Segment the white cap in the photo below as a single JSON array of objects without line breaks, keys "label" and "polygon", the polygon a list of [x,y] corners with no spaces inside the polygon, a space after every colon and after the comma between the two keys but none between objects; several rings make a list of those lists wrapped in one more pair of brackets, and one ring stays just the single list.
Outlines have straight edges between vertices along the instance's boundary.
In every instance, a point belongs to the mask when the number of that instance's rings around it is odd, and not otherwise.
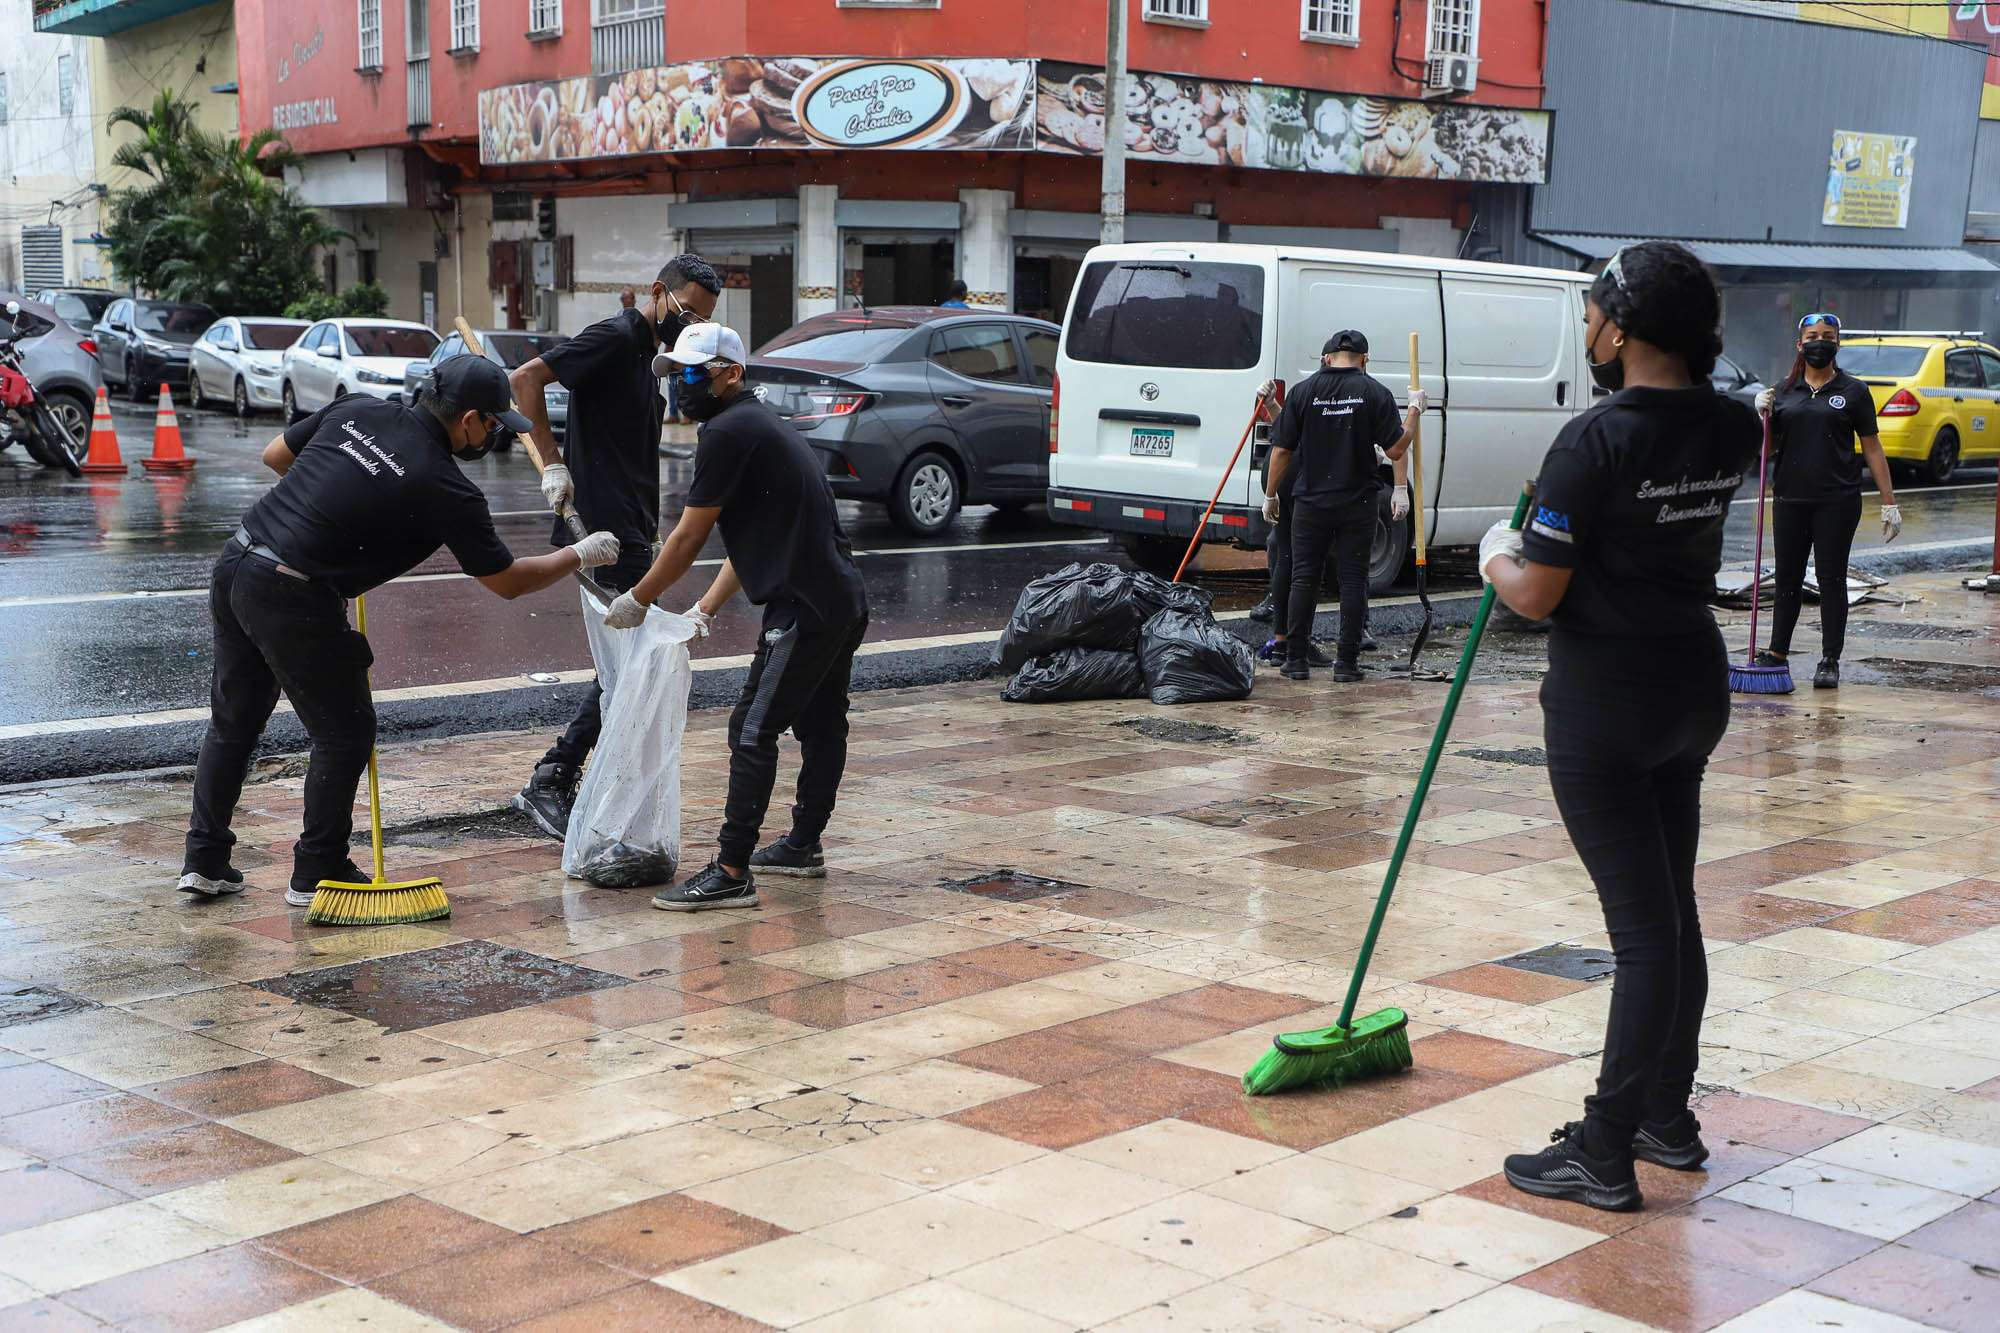
[{"label": "white cap", "polygon": [[740,365],[745,364],[745,353],[741,337],[732,329],[715,321],[686,327],[680,332],[673,348],[656,356],[653,367],[656,376],[670,374],[675,366],[697,366],[720,360]]}]

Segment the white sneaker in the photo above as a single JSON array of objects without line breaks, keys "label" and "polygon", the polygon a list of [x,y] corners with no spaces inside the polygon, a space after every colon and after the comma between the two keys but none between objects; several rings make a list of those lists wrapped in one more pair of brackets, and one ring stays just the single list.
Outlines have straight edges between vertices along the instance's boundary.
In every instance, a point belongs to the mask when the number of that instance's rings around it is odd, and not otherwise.
[{"label": "white sneaker", "polygon": [[240,877],[233,881],[219,878],[211,878],[192,871],[180,876],[177,887],[180,892],[207,897],[239,894],[244,891],[245,886]]},{"label": "white sneaker", "polygon": [[297,889],[287,888],[285,895],[285,901],[288,906],[302,908],[310,907],[314,899],[316,890],[310,890],[302,891]]}]

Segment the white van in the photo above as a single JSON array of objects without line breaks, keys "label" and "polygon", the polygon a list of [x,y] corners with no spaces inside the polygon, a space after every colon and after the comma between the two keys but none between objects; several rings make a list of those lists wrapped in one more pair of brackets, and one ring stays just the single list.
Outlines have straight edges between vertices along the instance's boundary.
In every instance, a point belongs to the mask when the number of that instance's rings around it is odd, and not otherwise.
[{"label": "white van", "polygon": [[[1160,243],[1094,247],[1076,282],[1064,330],[1051,431],[1049,514],[1053,520],[1118,533],[1139,564],[1169,571],[1179,560],[1252,417],[1257,389],[1266,378],[1293,384],[1317,371],[1324,342],[1340,328],[1359,329],[1371,342],[1370,373],[1407,400],[1409,333],[1419,334],[1421,381],[1431,405],[1423,423],[1424,510],[1432,545],[1473,545],[1495,520],[1510,516],[1522,482],[1534,476],[1560,427],[1592,401],[1582,333],[1590,274],[1388,254],[1258,245]],[[1260,505],[1270,426],[1258,425],[1222,492],[1203,539],[1261,548],[1268,536]],[[1384,589],[1402,572],[1411,542],[1408,520],[1390,525],[1385,488],[1370,583]]]}]

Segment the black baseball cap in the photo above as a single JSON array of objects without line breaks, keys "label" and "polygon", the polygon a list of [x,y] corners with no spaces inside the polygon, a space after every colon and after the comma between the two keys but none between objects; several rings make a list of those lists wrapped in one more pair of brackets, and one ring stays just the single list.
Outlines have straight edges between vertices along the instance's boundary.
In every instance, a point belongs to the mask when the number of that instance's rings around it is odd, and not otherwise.
[{"label": "black baseball cap", "polygon": [[1349,351],[1364,355],[1369,353],[1369,345],[1365,336],[1359,331],[1348,329],[1337,332],[1325,344],[1322,349],[1322,356],[1331,355],[1337,352]]},{"label": "black baseball cap", "polygon": [[432,368],[432,375],[441,397],[466,409],[476,410],[496,418],[507,428],[518,434],[530,433],[531,424],[526,417],[514,409],[510,383],[506,373],[501,367],[481,356],[466,352],[447,358]]}]

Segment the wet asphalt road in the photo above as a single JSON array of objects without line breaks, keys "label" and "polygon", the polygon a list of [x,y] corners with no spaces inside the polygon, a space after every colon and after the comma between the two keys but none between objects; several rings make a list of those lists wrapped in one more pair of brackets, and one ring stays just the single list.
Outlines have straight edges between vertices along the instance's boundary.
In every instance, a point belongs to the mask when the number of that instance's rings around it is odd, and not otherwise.
[{"label": "wet asphalt road", "polygon": [[[0,717],[0,726],[200,707],[207,698],[209,636],[205,584],[217,550],[269,481],[256,456],[279,426],[273,415],[239,422],[215,412],[179,412],[188,450],[200,460],[193,474],[151,477],[135,466],[150,444],[152,409],[113,407],[131,473],[124,478],[70,480],[32,466],[17,449],[0,453]],[[461,708],[455,729],[540,724],[565,712],[574,687],[531,693],[530,673],[573,671],[590,665],[573,582],[507,604],[463,576],[443,553],[410,576],[369,597],[377,690],[474,682],[517,684],[532,704],[508,705],[503,696]],[[868,584],[876,643],[997,630],[1025,581],[1074,559],[1121,559],[1115,547],[1079,530],[1050,523],[1039,506],[1014,514],[970,508],[940,537],[916,540],[892,525],[881,506],[848,504],[842,510]],[[1905,544],[1990,538],[1996,497],[1990,467],[1942,490],[1905,492]],[[530,464],[516,451],[468,467],[487,494],[503,539],[522,555],[546,549],[550,525]],[[756,612],[739,601],[697,656],[746,655],[755,646]],[[975,654],[943,649],[879,683],[912,684],[966,673]],[[1248,571],[1207,576],[1221,610],[1248,606],[1261,591]],[[662,458],[662,521],[670,526],[689,481],[691,463]],[[1748,561],[1755,508],[1739,499],[1731,514],[1726,559]],[[1438,592],[1475,586],[1469,561],[1441,552],[1432,582]],[[677,608],[700,595],[711,569],[698,567],[663,602]],[[1872,500],[1856,548],[1858,554],[1879,543]],[[719,537],[703,559],[721,559]]]}]

